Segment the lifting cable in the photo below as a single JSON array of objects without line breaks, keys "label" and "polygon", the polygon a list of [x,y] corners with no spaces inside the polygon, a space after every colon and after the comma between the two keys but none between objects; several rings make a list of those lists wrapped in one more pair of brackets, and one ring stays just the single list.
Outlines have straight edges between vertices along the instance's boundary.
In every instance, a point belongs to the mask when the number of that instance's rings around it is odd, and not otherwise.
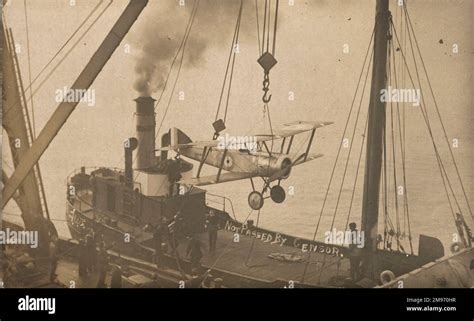
[{"label": "lifting cable", "polygon": [[[279,4],[279,0],[276,0],[275,11],[275,15],[273,29],[273,42],[272,51],[270,54],[270,39],[271,17],[271,4],[272,0],[265,0],[264,15],[263,30],[262,34],[261,51],[263,53],[258,60],[258,62],[264,70],[264,79],[262,84],[263,88],[262,89],[264,93],[262,100],[266,104],[270,102],[272,96],[268,94],[270,82],[269,75],[271,69],[276,65],[277,61],[275,58],[276,36],[278,17]],[[257,20],[257,28],[258,26],[258,18]]]}]

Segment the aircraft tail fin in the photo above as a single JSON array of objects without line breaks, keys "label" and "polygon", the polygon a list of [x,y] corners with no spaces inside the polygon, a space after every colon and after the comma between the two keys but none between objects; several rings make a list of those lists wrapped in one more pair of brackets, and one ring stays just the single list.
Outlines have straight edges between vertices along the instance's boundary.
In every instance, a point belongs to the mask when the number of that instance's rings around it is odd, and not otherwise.
[{"label": "aircraft tail fin", "polygon": [[162,139],[161,144],[162,148],[159,150],[176,150],[185,145],[188,144],[192,143],[192,141],[189,136],[187,136],[184,132],[179,129],[175,127],[173,127],[166,133],[162,136]]}]

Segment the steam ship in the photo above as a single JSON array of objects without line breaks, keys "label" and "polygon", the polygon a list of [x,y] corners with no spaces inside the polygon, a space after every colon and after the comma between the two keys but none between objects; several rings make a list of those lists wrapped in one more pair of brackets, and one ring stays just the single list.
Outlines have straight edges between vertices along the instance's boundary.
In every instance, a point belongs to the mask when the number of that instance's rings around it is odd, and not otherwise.
[{"label": "steam ship", "polygon": [[[177,177],[190,180],[193,175],[193,164],[183,159],[170,157],[166,147],[175,145],[186,137],[183,132],[173,129],[161,136],[161,146],[156,146],[155,100],[151,97],[137,97],[136,102],[136,136],[124,140],[124,169],[102,167],[78,169],[67,178],[66,222],[75,241],[58,237],[48,211],[38,161],[74,110],[78,102],[61,102],[38,136],[32,134],[25,94],[22,83],[11,30],[5,28],[5,94],[4,98],[5,114],[3,125],[9,138],[14,164],[11,176],[3,175],[4,184],[2,208],[13,198],[21,210],[25,229],[40,231],[42,241],[38,249],[30,253],[40,272],[44,273],[44,260],[51,252],[50,243],[58,242],[61,249],[69,254],[60,258],[58,278],[66,284],[77,277],[73,266],[78,260],[78,240],[94,233],[111,246],[109,253],[113,262],[126,271],[123,276],[131,284],[138,286],[145,284],[161,287],[199,286],[213,284],[225,287],[351,287],[400,286],[400,281],[410,287],[449,287],[472,286],[472,235],[460,212],[455,224],[462,239],[453,249],[454,255],[443,259],[444,249],[440,241],[434,237],[419,235],[418,252],[391,248],[391,238],[398,242],[401,236],[388,228],[381,243],[377,232],[385,146],[386,104],[378,99],[380,91],[387,85],[390,51],[395,37],[388,0],[377,0],[373,42],[373,57],[371,95],[368,111],[365,169],[361,229],[366,232],[366,245],[362,258],[364,270],[361,279],[351,278],[349,263],[350,251],[348,247],[298,237],[263,228],[252,220],[237,221],[231,199],[224,196],[212,195],[202,188],[178,183]],[[126,8],[71,88],[87,90],[146,6],[147,0],[132,0]],[[215,253],[208,253],[206,245],[199,270],[194,270],[186,252],[191,238],[207,245],[206,217],[211,212],[216,214],[218,222],[218,239]],[[164,221],[170,237],[160,244],[163,254],[158,260],[153,229]],[[268,103],[268,71],[276,62],[265,52],[259,61],[265,70],[264,102]],[[17,149],[14,142],[19,137],[24,143]],[[80,286],[91,287],[93,283],[83,282]],[[242,9],[240,8],[238,22],[239,26]],[[431,273],[435,273],[435,283]]]}]

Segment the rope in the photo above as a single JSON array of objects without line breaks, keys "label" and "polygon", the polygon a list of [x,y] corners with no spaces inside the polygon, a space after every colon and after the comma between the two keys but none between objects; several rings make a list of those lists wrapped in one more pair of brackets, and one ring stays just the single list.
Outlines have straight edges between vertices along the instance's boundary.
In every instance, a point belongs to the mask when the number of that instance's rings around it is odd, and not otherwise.
[{"label": "rope", "polygon": [[[110,1],[107,5],[99,14],[90,25],[73,45],[65,54],[52,70],[48,73],[41,83],[34,89],[30,97],[33,97],[51,77],[69,55],[76,47],[79,43],[88,33],[101,17],[108,9],[114,0],[110,0]],[[5,111],[5,115],[13,109],[13,107]],[[21,114],[17,114],[12,117],[18,117],[22,116]],[[31,90],[33,89],[30,87],[27,87]],[[34,83],[34,80],[31,82]],[[56,55],[60,53],[58,52]]]},{"label": "rope", "polygon": [[[27,50],[28,68],[29,86],[31,87],[32,82],[31,67],[30,45],[29,32],[29,28],[27,8],[26,0],[24,0],[24,8],[25,24],[26,34]],[[34,140],[36,136],[34,109],[34,104],[32,92],[30,91],[31,110],[33,126],[32,127],[32,140]],[[25,108],[29,108],[26,105]]]},{"label": "rope", "polygon": [[[225,109],[223,122],[226,123],[226,119],[227,115],[230,96],[230,94],[232,83],[234,71],[235,61],[237,51],[233,49],[232,65],[231,69],[229,82],[227,95]],[[243,4],[243,0],[241,0],[241,4],[240,6],[239,13],[237,21],[235,41],[233,45],[234,47],[238,45],[238,43],[240,27],[242,12]]]},{"label": "rope", "polygon": [[[393,177],[393,187],[394,185],[393,193],[395,206],[396,220],[396,224],[397,226],[396,231],[397,251],[401,250],[400,249],[400,219],[399,215],[398,192],[397,190],[398,186],[397,181],[396,160],[396,156],[395,145],[393,115],[393,104],[390,100],[390,120],[391,118],[390,126],[391,148],[392,155]],[[392,56],[391,51],[392,47],[388,46],[387,54],[388,58],[388,78],[390,85],[391,83],[392,75],[391,70],[391,66],[392,66],[390,57]],[[386,132],[386,126],[384,130]]]},{"label": "rope", "polygon": [[[447,197],[449,202],[449,194],[445,183],[447,183],[450,189],[453,194],[453,197],[459,209],[460,208],[456,198],[452,189],[452,187],[439,154],[437,147],[431,128],[427,112],[426,113],[423,95],[421,95],[422,99],[422,102],[420,102],[421,111],[430,136],[437,159],[438,163],[438,166],[440,170],[441,176],[446,175],[446,182],[443,177],[443,184],[445,187]],[[402,50],[402,55],[405,66],[406,66],[408,75],[413,87],[415,87],[414,81],[412,76],[408,68],[406,58]],[[408,33],[411,47],[412,47],[412,54],[413,52],[413,48],[410,33]],[[400,43],[397,34],[396,30],[394,28],[394,32],[398,43]],[[418,82],[420,85],[420,91],[421,89],[421,85],[418,73],[417,74]],[[455,220],[456,218],[453,210],[451,206],[452,215]],[[417,68],[416,61],[414,61],[416,72]],[[394,22],[390,21],[392,25],[392,27]],[[414,59],[414,53],[413,56]]]},{"label": "rope", "polygon": [[415,43],[420,59],[427,81],[434,103],[434,104],[444,135],[456,172],[464,196],[471,216],[474,218],[474,216],[469,202],[461,176],[448,138],[446,129],[440,113],[438,105],[431,83],[419,46],[409,14],[406,5],[404,5],[405,14],[414,38]]},{"label": "rope", "polygon": [[59,49],[56,53],[43,67],[40,71],[35,77],[31,83],[25,90],[25,91],[31,88],[32,85],[50,65],[54,60],[62,51],[69,43],[74,37],[90,18],[97,10],[103,2],[105,0],[100,0],[98,3],[86,17],[71,35],[66,41]]},{"label": "rope", "polygon": [[[345,125],[336,157],[331,173],[329,183],[325,195],[320,213],[312,239],[314,243],[316,237],[327,200],[329,192],[331,186],[335,171],[338,161],[342,147],[342,142],[345,136],[352,113],[352,112],[359,88],[361,79],[363,74],[369,53],[370,49],[374,36],[375,31],[375,27],[374,27],[366,52],[363,64],[360,73],[355,92],[352,101],[348,116]],[[307,262],[302,277],[301,282],[304,282],[304,278],[306,274],[309,263],[309,260],[312,252],[311,251],[308,253]]]},{"label": "rope", "polygon": [[[406,219],[409,236],[409,241],[411,253],[412,254],[414,253],[413,249],[411,229],[409,210],[408,203],[407,181],[406,176],[406,154],[405,143],[406,141],[404,136],[405,132],[405,127],[403,127],[403,133],[402,131],[402,127],[399,102],[397,100],[397,114],[399,134],[400,146],[400,150],[402,157],[401,157],[403,177],[404,193],[404,212]],[[396,66],[395,53],[393,41],[391,41],[392,50],[393,54],[392,56],[394,61],[394,73],[395,87],[398,88],[397,74],[395,66]],[[404,229],[406,228],[404,225]]]},{"label": "rope", "polygon": [[177,84],[182,66],[184,58],[184,55],[188,38],[192,28],[194,22],[195,16],[199,6],[199,0],[196,0],[194,4],[193,11],[191,14],[191,18],[190,20],[189,27],[183,39],[183,44],[181,52],[180,64],[179,64],[176,77],[171,91],[165,111],[157,131],[156,132],[155,139],[156,139],[165,119],[169,109],[175,88]]}]

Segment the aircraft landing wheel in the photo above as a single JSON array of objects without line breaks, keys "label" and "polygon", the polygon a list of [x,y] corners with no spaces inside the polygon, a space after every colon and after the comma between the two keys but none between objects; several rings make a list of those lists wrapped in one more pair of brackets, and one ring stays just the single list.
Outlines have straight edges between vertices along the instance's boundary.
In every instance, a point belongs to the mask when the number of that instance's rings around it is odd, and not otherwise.
[{"label": "aircraft landing wheel", "polygon": [[263,196],[260,192],[254,191],[249,194],[248,199],[249,206],[254,210],[259,210],[263,207],[264,201]]},{"label": "aircraft landing wheel", "polygon": [[271,188],[270,193],[271,199],[276,203],[281,203],[285,201],[286,195],[285,191],[280,185],[276,185]]}]

